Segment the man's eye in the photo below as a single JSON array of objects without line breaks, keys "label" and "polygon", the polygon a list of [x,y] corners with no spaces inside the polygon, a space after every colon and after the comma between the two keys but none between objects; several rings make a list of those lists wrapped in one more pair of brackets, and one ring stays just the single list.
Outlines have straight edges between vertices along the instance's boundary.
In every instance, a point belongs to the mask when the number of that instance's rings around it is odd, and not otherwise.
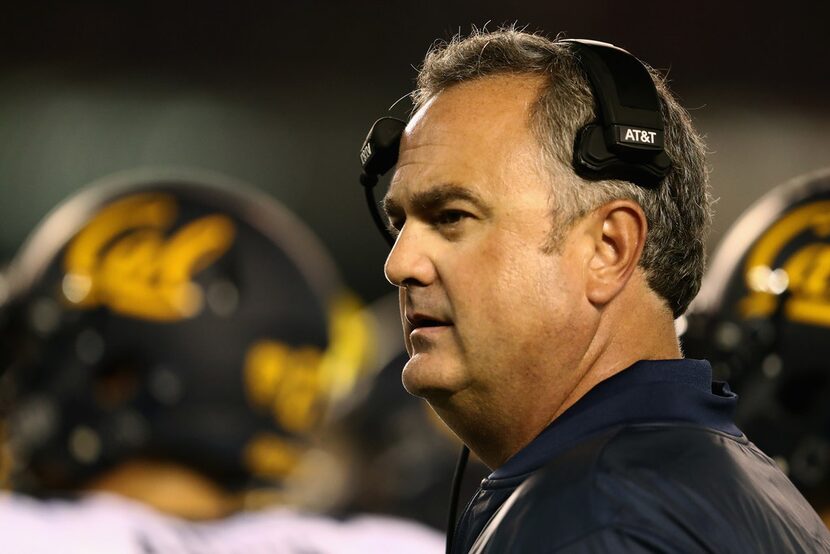
[{"label": "man's eye", "polygon": [[457,210],[445,210],[440,212],[435,219],[435,223],[438,225],[452,225],[458,223],[469,215],[465,212]]}]

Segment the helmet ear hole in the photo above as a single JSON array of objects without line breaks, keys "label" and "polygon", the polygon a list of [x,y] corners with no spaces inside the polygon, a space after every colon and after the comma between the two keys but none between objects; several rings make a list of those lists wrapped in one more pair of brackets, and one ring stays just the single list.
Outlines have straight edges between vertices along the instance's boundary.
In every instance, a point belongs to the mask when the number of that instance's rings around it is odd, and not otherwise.
[{"label": "helmet ear hole", "polygon": [[[268,464],[252,464],[250,453],[259,444],[277,444],[296,458],[311,441],[312,426],[285,424],[298,421],[300,410],[325,410],[335,384],[341,393],[346,380],[330,373],[336,370],[352,376],[356,368],[335,364],[330,351],[351,353],[372,343],[332,346],[335,336],[329,310],[344,291],[334,264],[312,233],[277,201],[226,177],[201,171],[171,170],[136,170],[118,174],[94,183],[51,212],[31,235],[9,267],[10,298],[2,315],[2,341],[15,347],[1,352],[7,359],[9,384],[4,387],[12,411],[40,397],[54,409],[56,424],[46,433],[18,434],[28,464],[17,468],[16,475],[34,492],[48,485],[39,473],[66,488],[78,487],[101,471],[134,457],[164,459],[201,471],[229,490],[244,487],[256,480],[284,476],[260,470]],[[265,361],[254,376],[246,362],[255,346],[267,341],[278,352],[310,352],[327,363],[306,364]],[[311,392],[305,405],[285,391],[298,382]],[[350,324],[351,336],[364,337]],[[250,383],[271,388],[253,390]]]}]

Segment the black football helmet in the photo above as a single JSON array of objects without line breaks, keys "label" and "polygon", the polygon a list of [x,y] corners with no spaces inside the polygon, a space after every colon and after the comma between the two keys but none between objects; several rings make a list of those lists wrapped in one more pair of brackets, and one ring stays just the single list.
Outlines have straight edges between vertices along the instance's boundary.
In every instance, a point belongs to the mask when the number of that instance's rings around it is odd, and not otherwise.
[{"label": "black football helmet", "polygon": [[798,177],[771,190],[743,214],[726,235],[715,254],[699,294],[687,315],[688,328],[682,338],[686,356],[711,359],[716,378],[727,380],[740,397],[736,419],[745,434],[782,467],[810,501],[820,509],[830,504],[830,345],[830,169]]},{"label": "black football helmet", "polygon": [[355,298],[345,294],[332,261],[309,230],[272,198],[223,177],[208,172],[140,170],[118,174],[90,186],[52,211],[26,241],[7,271],[9,293],[2,310],[3,402],[14,461],[13,485],[24,490],[74,488],[108,467],[135,456],[172,460],[198,469],[233,491],[262,480],[278,481],[295,467],[330,402],[346,394],[372,352],[372,333]]}]

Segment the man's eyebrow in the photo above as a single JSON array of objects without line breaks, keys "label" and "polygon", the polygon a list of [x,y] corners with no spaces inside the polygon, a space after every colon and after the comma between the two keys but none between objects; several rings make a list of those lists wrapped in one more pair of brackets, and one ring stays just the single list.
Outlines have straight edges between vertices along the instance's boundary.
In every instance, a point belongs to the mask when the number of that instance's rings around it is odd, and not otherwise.
[{"label": "man's eyebrow", "polygon": [[392,217],[399,214],[403,213],[403,209],[401,205],[392,197],[387,193],[384,197],[382,201],[382,207],[387,217]]},{"label": "man's eyebrow", "polygon": [[[475,193],[466,187],[455,184],[444,184],[434,186],[426,190],[412,194],[411,203],[413,210],[422,212],[435,210],[452,201],[460,200],[469,202],[478,208],[485,216],[489,216],[493,210]],[[388,195],[383,198],[383,207],[388,215],[399,214],[404,211],[400,203],[394,198]]]}]

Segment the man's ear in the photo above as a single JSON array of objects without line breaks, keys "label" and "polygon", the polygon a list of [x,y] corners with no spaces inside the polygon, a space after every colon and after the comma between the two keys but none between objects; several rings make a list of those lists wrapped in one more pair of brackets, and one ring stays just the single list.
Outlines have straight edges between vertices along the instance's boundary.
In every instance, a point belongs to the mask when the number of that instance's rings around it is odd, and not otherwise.
[{"label": "man's ear", "polygon": [[640,205],[632,200],[614,200],[601,206],[589,215],[590,220],[590,230],[594,248],[588,264],[586,291],[589,300],[595,305],[604,305],[611,301],[623,290],[640,261],[648,227],[645,215]]}]

